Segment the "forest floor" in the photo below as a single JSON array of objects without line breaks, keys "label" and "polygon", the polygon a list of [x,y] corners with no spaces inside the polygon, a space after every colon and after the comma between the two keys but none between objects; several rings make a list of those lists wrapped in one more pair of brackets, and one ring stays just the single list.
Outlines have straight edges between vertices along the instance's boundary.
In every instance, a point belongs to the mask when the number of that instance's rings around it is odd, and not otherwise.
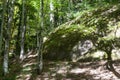
[{"label": "forest floor", "polygon": [[[102,61],[95,61],[79,62],[75,62],[59,61],[44,61],[44,68],[42,73],[40,74],[42,75],[37,75],[36,66],[36,59],[37,55],[32,53],[30,53],[24,60],[21,67],[22,67],[20,72],[19,73],[18,75],[17,73],[16,80],[120,80],[120,79],[119,79],[114,75],[116,74],[112,72],[107,69],[105,65],[106,61],[100,60]],[[120,60],[116,60],[113,65],[116,71],[118,71],[115,73],[120,72]]]}]

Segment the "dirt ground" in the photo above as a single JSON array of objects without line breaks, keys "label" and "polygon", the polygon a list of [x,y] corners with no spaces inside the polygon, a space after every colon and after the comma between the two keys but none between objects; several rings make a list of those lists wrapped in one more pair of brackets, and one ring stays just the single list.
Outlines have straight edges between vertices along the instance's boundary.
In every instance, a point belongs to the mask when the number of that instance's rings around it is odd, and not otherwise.
[{"label": "dirt ground", "polygon": [[113,62],[113,65],[115,69],[115,72],[113,72],[107,69],[105,63],[107,62],[103,60],[97,61],[93,61],[79,62],[75,62],[59,61],[44,61],[44,65],[43,72],[39,75],[36,74],[37,70],[36,72],[36,55],[32,54],[27,57],[26,58],[22,65],[23,67],[20,73],[16,76],[16,80],[120,80],[120,78],[117,77],[116,74],[119,76],[120,70],[120,60],[117,60]]},{"label": "dirt ground", "polygon": [[[96,61],[94,62],[82,62],[84,63],[78,62],[74,63],[70,62],[72,63],[68,62],[70,63],[66,62],[58,62],[56,63],[52,62],[48,62],[50,63],[45,65],[47,66],[44,68],[45,70],[41,75],[37,76],[37,79],[35,80],[120,80],[120,79],[116,77],[114,73],[108,70],[105,65],[106,62],[104,61]],[[117,63],[114,63],[114,65],[116,72],[120,72],[120,68],[119,64],[118,66],[119,62],[115,62]]]}]

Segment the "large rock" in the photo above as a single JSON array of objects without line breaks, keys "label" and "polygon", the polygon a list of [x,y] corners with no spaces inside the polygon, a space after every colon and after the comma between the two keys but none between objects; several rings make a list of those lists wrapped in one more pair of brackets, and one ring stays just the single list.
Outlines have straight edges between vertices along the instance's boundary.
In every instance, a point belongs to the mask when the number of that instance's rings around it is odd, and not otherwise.
[{"label": "large rock", "polygon": [[[115,6],[110,6],[98,8],[90,11],[86,11],[86,12],[80,14],[80,16],[79,16],[73,20],[66,23],[62,25],[57,28],[47,36],[47,39],[44,44],[44,58],[52,59],[56,60],[57,59],[67,59],[71,60],[71,58],[75,57],[75,59],[80,56],[85,54],[89,52],[93,45],[95,46],[96,50],[106,51],[110,49],[111,46],[113,49],[116,47],[118,47],[119,49],[120,45],[119,41],[120,35],[120,5],[113,5]],[[88,46],[87,43],[87,42],[89,42]],[[86,46],[87,44],[87,47],[84,46]]]},{"label": "large rock", "polygon": [[88,53],[93,46],[93,42],[90,40],[86,40],[84,41],[79,41],[78,44],[76,44],[73,48],[71,52],[71,58],[73,62],[75,62],[80,59],[80,57]]}]

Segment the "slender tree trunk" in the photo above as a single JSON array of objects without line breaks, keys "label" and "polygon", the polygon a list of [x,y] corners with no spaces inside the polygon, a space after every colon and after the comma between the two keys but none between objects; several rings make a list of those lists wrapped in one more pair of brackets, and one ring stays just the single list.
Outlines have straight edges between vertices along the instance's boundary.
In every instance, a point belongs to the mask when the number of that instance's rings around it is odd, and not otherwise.
[{"label": "slender tree trunk", "polygon": [[[43,0],[40,0],[40,15],[41,21],[40,19],[40,24],[41,28],[40,26],[40,32],[38,29],[37,34],[37,46],[38,60],[38,73],[39,75],[42,71],[43,67],[43,56],[42,52],[43,44],[43,34],[44,20],[43,11],[43,7],[44,5]],[[40,36],[40,37],[39,38],[39,36]]]},{"label": "slender tree trunk", "polygon": [[9,44],[8,40],[9,39],[5,40],[5,48],[4,55],[4,59],[2,60],[4,60],[3,64],[4,74],[5,76],[8,72],[9,74],[8,65],[8,60],[9,48]]},{"label": "slender tree trunk", "polygon": [[[7,0],[3,0],[3,7],[2,20],[0,31],[0,53],[1,55],[3,50],[2,49],[3,37],[3,28],[5,25],[5,20],[6,10],[7,4]],[[7,68],[8,64],[4,64],[9,62],[5,62],[5,60],[4,60],[3,65],[3,72],[4,74],[8,73],[8,66]],[[4,59],[5,59],[6,58],[2,58]],[[6,67],[5,68],[5,66],[6,66]]]},{"label": "slender tree trunk", "polygon": [[69,0],[69,11],[71,12],[73,9],[73,0]]},{"label": "slender tree trunk", "polygon": [[22,0],[22,15],[21,28],[21,47],[20,45],[21,49],[20,54],[20,59],[23,60],[24,58],[24,54],[25,50],[24,52],[24,46],[25,34],[26,30],[25,19],[25,0]]},{"label": "slender tree trunk", "polygon": [[58,8],[56,6],[55,8],[54,11],[55,9],[54,16],[54,25],[57,26],[58,26],[59,20],[58,19],[59,15],[58,12]]},{"label": "slender tree trunk", "polygon": [[114,69],[112,62],[112,55],[111,50],[112,52],[112,47],[111,47],[106,51],[107,55],[107,61],[106,66],[108,70],[113,71]]},{"label": "slender tree trunk", "polygon": [[[22,11],[23,7],[22,9],[23,5],[22,7],[20,5],[19,7],[20,11],[18,12],[20,16],[19,19],[19,21],[17,29],[18,33],[17,32],[16,43],[16,48],[15,52],[16,54],[20,54],[21,48],[20,43],[21,45],[21,39],[20,41],[21,37],[21,32],[22,30],[21,31],[22,28],[21,26],[22,20],[23,9]],[[17,25],[16,24],[16,26],[17,26]]]},{"label": "slender tree trunk", "polygon": [[[15,43],[16,48],[15,53],[18,54],[19,54],[20,50],[20,25],[19,25],[17,29],[18,33],[17,32],[16,44]],[[21,17],[20,20],[21,22]],[[20,24],[20,22],[18,23]]]},{"label": "slender tree trunk", "polygon": [[120,78],[120,76],[119,72],[116,71],[113,65],[112,58],[111,54],[112,54],[110,50],[107,54],[108,58],[106,59],[108,60],[106,64],[107,69],[114,73],[114,74],[116,77]]},{"label": "slender tree trunk", "polygon": [[53,0],[50,0],[50,27],[53,29],[55,25],[54,24],[54,9]]},{"label": "slender tree trunk", "polygon": [[[17,34],[16,41],[16,45],[15,43],[16,48],[15,52],[18,56],[20,53],[20,39],[21,27],[21,23],[22,17],[21,19],[22,11],[22,10],[19,6],[20,11],[19,12],[20,18],[19,16],[19,21],[17,29],[18,33]],[[17,25],[16,24],[16,26],[17,26]]]},{"label": "slender tree trunk", "polygon": [[3,0],[3,10],[2,17],[2,21],[0,31],[0,56],[2,53],[2,45],[3,33],[3,28],[5,25],[5,20],[6,10],[6,6],[7,0]]},{"label": "slender tree trunk", "polygon": [[7,10],[7,16],[8,14],[7,19],[8,17],[6,29],[5,40],[5,49],[4,53],[5,51],[4,56],[4,60],[3,64],[4,72],[5,76],[8,72],[9,74],[8,65],[9,60],[7,59],[9,59],[8,54],[9,54],[10,42],[11,30],[13,19],[14,5],[14,0],[10,0],[12,1],[7,1],[8,5]]},{"label": "slender tree trunk", "polygon": [[[60,15],[59,18],[59,25],[60,25],[64,22],[64,18],[63,17],[64,15]],[[63,10],[64,10],[62,6],[61,6],[59,10],[61,11],[59,12],[63,12]],[[64,4],[62,0],[60,0],[60,4],[63,5]]]},{"label": "slender tree trunk", "polygon": [[68,15],[67,13],[68,19],[66,20],[70,21],[70,18],[72,13],[71,13],[73,10],[73,1],[72,0],[68,0]]}]

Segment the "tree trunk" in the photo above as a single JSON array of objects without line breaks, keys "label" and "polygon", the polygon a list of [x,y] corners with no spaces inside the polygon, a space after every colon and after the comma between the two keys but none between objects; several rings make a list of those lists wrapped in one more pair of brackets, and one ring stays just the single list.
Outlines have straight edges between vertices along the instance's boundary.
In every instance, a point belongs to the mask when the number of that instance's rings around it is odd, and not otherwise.
[{"label": "tree trunk", "polygon": [[69,11],[71,12],[73,9],[73,1],[71,0],[69,0]]},{"label": "tree trunk", "polygon": [[67,21],[70,21],[70,18],[72,13],[71,13],[73,10],[73,1],[72,0],[68,0],[68,12],[67,17]]},{"label": "tree trunk", "polygon": [[111,71],[112,73],[113,71],[113,73],[116,77],[120,78],[120,76],[119,72],[116,71],[113,65],[112,58],[111,54],[112,54],[110,50],[108,53],[107,51],[107,57],[108,55],[107,60],[108,60],[106,64],[107,69]]},{"label": "tree trunk", "polygon": [[8,72],[9,74],[8,65],[8,60],[9,48],[9,42],[7,38],[5,41],[5,46],[4,57],[3,62],[4,60],[3,64],[4,74],[5,76]]},{"label": "tree trunk", "polygon": [[[40,32],[38,29],[37,34],[37,46],[38,60],[38,66],[37,64],[38,68],[38,73],[39,75],[42,71],[43,67],[43,56],[42,52],[43,44],[43,32],[44,22],[43,9],[44,5],[43,0],[40,0],[40,15],[39,13],[41,20],[40,19],[40,24],[41,28],[40,26]],[[39,25],[38,26],[39,28]],[[39,38],[39,36],[40,36],[40,37]]]},{"label": "tree trunk", "polygon": [[[17,32],[16,43],[15,45],[16,47],[15,53],[19,55],[20,53],[20,39],[21,27],[21,23],[22,17],[21,19],[22,11],[22,10],[19,6],[20,11],[19,12],[20,18],[19,16],[19,21],[17,29],[18,33]],[[17,25],[16,24],[16,26],[17,26]]]},{"label": "tree trunk", "polygon": [[21,47],[20,45],[21,49],[20,54],[20,59],[23,60],[24,58],[24,54],[25,50],[24,52],[24,46],[25,34],[26,30],[25,19],[25,0],[22,0],[22,15],[21,28]]},{"label": "tree trunk", "polygon": [[106,65],[107,69],[111,71],[115,69],[114,68],[112,64],[112,58],[111,53],[112,55],[111,51],[112,49],[110,51],[106,51],[107,53],[107,61]]},{"label": "tree trunk", "polygon": [[53,0],[50,0],[50,26],[53,30],[54,26],[54,9]]},{"label": "tree trunk", "polygon": [[0,31],[0,56],[2,53],[2,46],[3,34],[3,28],[5,25],[5,20],[6,10],[6,6],[7,0],[3,0],[3,10],[2,17],[2,21]]},{"label": "tree trunk", "polygon": [[[19,54],[20,50],[20,25],[19,25],[17,29],[18,33],[17,32],[16,43],[15,44],[16,48],[15,53],[18,54]],[[21,17],[20,20],[21,22]],[[20,24],[20,22],[18,23]]]},{"label": "tree trunk", "polygon": [[8,67],[8,63],[9,59],[8,61],[9,57],[8,58],[9,53],[10,43],[11,29],[13,20],[14,6],[14,0],[10,0],[12,1],[7,1],[8,5],[7,10],[7,25],[5,29],[6,30],[5,39],[5,45],[4,58],[3,66],[4,70],[4,71],[5,76],[8,72],[9,73]]}]

